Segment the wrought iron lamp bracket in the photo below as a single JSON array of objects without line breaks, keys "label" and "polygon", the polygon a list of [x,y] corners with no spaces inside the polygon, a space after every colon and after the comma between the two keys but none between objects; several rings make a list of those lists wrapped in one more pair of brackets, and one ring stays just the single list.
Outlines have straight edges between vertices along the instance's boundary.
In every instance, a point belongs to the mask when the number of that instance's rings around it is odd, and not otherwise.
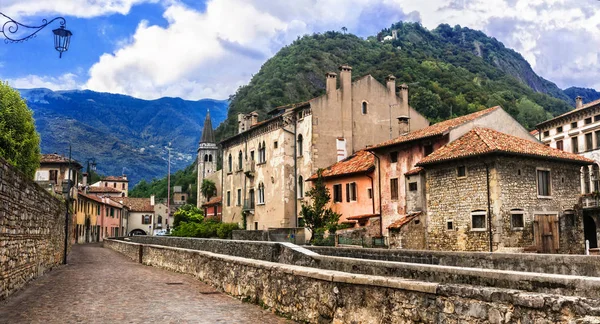
[{"label": "wrought iron lamp bracket", "polygon": [[[4,36],[5,40],[3,41],[6,43],[20,43],[36,37],[38,32],[55,21],[59,21],[60,26],[63,28],[66,26],[66,22],[65,18],[61,17],[57,17],[49,21],[47,19],[43,19],[41,25],[37,26],[32,26],[20,23],[13,19],[0,12],[0,16],[1,15],[9,20],[3,24],[0,31]],[[34,30],[31,34],[21,38],[14,38],[18,32],[20,27]]]}]

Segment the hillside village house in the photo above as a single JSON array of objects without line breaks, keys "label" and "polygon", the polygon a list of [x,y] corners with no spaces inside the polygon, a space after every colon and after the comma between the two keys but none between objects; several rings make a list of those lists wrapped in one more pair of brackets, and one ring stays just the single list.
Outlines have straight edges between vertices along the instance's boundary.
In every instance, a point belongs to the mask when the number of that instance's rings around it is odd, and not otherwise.
[{"label": "hillside village house", "polygon": [[[128,180],[126,174],[121,176],[108,176],[90,186],[89,189],[91,192],[107,194],[111,196],[118,197],[116,196],[124,197],[128,197]],[[118,195],[115,193],[119,193]]]},{"label": "hillside village house", "polygon": [[121,204],[128,210],[127,219],[126,235],[153,235],[154,231],[154,195],[150,198],[141,198],[119,197],[109,197],[113,201]]},{"label": "hillside village house", "polygon": [[537,125],[538,137],[543,143],[557,149],[581,155],[594,161],[592,165],[581,167],[581,185],[579,191],[582,195],[581,200],[583,211],[582,219],[584,226],[585,238],[589,243],[590,248],[598,248],[598,237],[600,233],[600,161],[600,100],[595,101],[584,104],[581,97],[577,97],[575,109]]},{"label": "hillside village house", "polygon": [[69,178],[69,165],[71,168],[71,174],[70,178],[72,182],[71,187],[72,185],[71,197],[76,200],[77,196],[77,192],[76,185],[79,179],[80,171],[82,168],[81,164],[72,159],[69,163],[69,159],[61,155],[55,153],[53,154],[41,154],[40,166],[36,171],[34,178],[34,181],[46,189],[56,194],[63,195],[63,186]]},{"label": "hillside village house", "polygon": [[[531,141],[536,142],[529,132],[500,107],[496,106],[467,115],[441,122],[397,137],[391,140],[380,143],[366,149],[376,155],[376,177],[374,193],[377,206],[381,208],[382,226],[381,230],[383,235],[387,236],[391,225],[393,229],[398,229],[398,222],[404,222],[408,216],[414,216],[422,211],[426,211],[425,178],[417,164],[421,160],[447,144],[457,139],[475,127],[487,127]],[[389,244],[394,245],[392,236]]]},{"label": "hillside village house", "polygon": [[408,105],[408,89],[406,85],[400,86],[400,96],[397,96],[395,78],[389,75],[384,86],[368,74],[352,82],[351,67],[345,65],[340,67],[340,88],[337,88],[337,74],[331,73],[326,74],[326,94],[308,101],[274,109],[269,119],[258,123],[258,114],[238,115],[238,134],[222,141],[223,171],[222,201],[223,205],[223,221],[246,224],[246,229],[289,228],[298,226],[298,216],[306,189],[306,181],[317,169],[326,167],[370,145],[394,138],[401,134],[428,126],[428,121]]},{"label": "hillside village house", "polygon": [[169,213],[168,207],[165,200],[159,202],[155,202],[154,207],[154,216],[155,216],[153,220],[154,224],[154,233],[160,230],[164,230],[169,231],[173,228],[174,217],[173,216],[173,210],[176,209],[172,204],[171,207],[171,213]]},{"label": "hillside village house", "polygon": [[209,201],[201,205],[201,209],[202,209],[204,214],[207,219],[212,219],[218,221],[222,221],[222,197],[212,197]]},{"label": "hillside village house", "polygon": [[99,220],[101,212],[102,199],[94,195],[89,195],[79,190],[78,199],[75,204],[75,216],[76,224],[74,229],[75,233],[75,242],[80,243],[99,242],[102,228],[101,228]]},{"label": "hillside village house", "polygon": [[123,192],[119,189],[111,187],[92,186],[88,186],[85,191],[90,194],[106,197],[125,197]]},{"label": "hillside village house", "polygon": [[426,218],[421,220],[425,225],[425,249],[463,251],[521,251],[525,249],[542,253],[584,253],[583,224],[580,213],[576,208],[579,198],[578,189],[580,185],[580,168],[595,162],[582,156],[551,148],[539,143],[486,128],[475,127],[457,139],[422,159],[417,165],[423,169],[426,185]]}]

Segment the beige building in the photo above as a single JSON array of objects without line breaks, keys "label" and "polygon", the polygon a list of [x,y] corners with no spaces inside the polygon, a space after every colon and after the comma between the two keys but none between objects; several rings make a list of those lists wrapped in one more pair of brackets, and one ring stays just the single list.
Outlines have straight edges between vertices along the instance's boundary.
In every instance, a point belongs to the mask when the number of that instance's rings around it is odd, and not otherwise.
[{"label": "beige building", "polygon": [[154,219],[155,215],[154,196],[150,198],[138,198],[116,197],[111,197],[110,199],[123,205],[127,210],[127,220],[126,235],[153,235],[155,227],[155,223]]},{"label": "beige building", "polygon": [[[40,161],[40,166],[36,171],[34,179],[40,186],[56,194],[63,195],[63,185],[67,184],[68,179],[71,178],[71,198],[76,199],[77,197],[77,190],[76,185],[78,182],[78,177],[82,166],[75,160],[71,159],[70,164],[68,158],[55,153],[53,154],[42,154]],[[71,167],[71,173],[69,178],[69,166]]]},{"label": "beige building", "polygon": [[308,101],[276,108],[272,111],[269,119],[259,122],[257,112],[238,116],[238,134],[221,142],[223,158],[223,186],[222,191],[223,221],[246,224],[246,229],[260,229],[297,227],[301,221],[297,218],[307,187],[306,181],[317,169],[326,167],[370,145],[389,140],[410,131],[430,125],[425,118],[408,105],[408,89],[406,85],[400,85],[400,97],[396,93],[395,77],[389,75],[384,86],[368,74],[352,82],[351,67],[341,65],[339,85],[335,73],[326,73],[326,94]]},{"label": "beige building", "polygon": [[[128,197],[128,180],[126,174],[121,176],[110,176],[106,177],[100,181],[93,184],[92,187],[112,188],[117,190],[121,193],[121,197]],[[111,190],[112,193],[115,190]]]}]

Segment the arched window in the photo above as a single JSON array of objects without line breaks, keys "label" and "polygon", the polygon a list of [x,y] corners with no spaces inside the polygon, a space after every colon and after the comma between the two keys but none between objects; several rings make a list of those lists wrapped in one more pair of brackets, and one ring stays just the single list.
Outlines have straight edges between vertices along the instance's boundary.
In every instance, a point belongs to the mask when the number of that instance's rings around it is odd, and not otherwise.
[{"label": "arched window", "polygon": [[593,185],[593,191],[596,192],[600,191],[600,183],[599,185],[600,177],[600,169],[598,165],[599,164],[593,164],[592,167],[592,172],[591,177]]},{"label": "arched window", "polygon": [[583,166],[583,175],[584,189],[584,193],[590,193],[590,174],[589,167],[587,166]]},{"label": "arched window", "polygon": [[208,161],[211,162],[212,162],[212,155],[210,155],[212,154],[208,155]]},{"label": "arched window", "polygon": [[204,157],[204,162],[208,162],[208,156],[206,153]]},{"label": "arched window", "polygon": [[368,103],[365,101],[363,101],[362,104],[362,114],[367,114],[368,110]]},{"label": "arched window", "polygon": [[262,146],[259,142],[259,155],[258,157],[259,163],[263,163],[266,162],[266,155],[265,148],[266,146],[264,140],[262,143]]},{"label": "arched window", "polygon": [[231,174],[232,171],[232,158],[231,154],[229,154],[228,159],[228,169]]},{"label": "arched window", "polygon": [[263,204],[265,203],[264,194],[264,184],[261,182],[258,186],[258,204]]},{"label": "arched window", "polygon": [[157,220],[158,224],[162,224],[162,216],[159,215],[157,218]]},{"label": "arched window", "polygon": [[302,156],[303,154],[303,138],[302,134],[300,134],[298,135],[297,144],[298,152],[298,156]]},{"label": "arched window", "polygon": [[238,170],[242,170],[243,168],[243,155],[241,150],[240,149],[238,156]]},{"label": "arched window", "polygon": [[304,194],[304,186],[303,177],[301,176],[299,176],[298,181],[298,198],[303,198]]}]

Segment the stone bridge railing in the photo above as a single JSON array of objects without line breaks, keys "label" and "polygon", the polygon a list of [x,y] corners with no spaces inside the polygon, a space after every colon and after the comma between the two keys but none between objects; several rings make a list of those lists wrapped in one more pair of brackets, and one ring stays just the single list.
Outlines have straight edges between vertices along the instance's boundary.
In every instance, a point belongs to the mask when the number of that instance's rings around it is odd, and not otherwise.
[{"label": "stone bridge railing", "polygon": [[[444,322],[494,323],[511,322],[567,322],[583,318],[594,319],[600,315],[600,303],[596,291],[600,286],[599,278],[528,273],[502,270],[487,270],[395,262],[353,259],[320,255],[288,243],[254,242],[265,246],[245,249],[246,256],[230,255],[217,252],[232,251],[227,245],[239,246],[240,241],[164,238],[134,239],[139,242],[146,241],[158,243],[195,246],[195,249],[118,240],[105,240],[104,245],[127,255],[137,262],[189,274],[233,296],[262,305],[295,320],[310,322],[376,322],[394,323],[417,322],[435,323]],[[294,257],[282,257],[272,252],[278,248],[282,255],[302,254]],[[422,276],[425,280],[407,279]],[[512,285],[522,289],[508,288]],[[413,272],[421,275],[408,275]]]}]

